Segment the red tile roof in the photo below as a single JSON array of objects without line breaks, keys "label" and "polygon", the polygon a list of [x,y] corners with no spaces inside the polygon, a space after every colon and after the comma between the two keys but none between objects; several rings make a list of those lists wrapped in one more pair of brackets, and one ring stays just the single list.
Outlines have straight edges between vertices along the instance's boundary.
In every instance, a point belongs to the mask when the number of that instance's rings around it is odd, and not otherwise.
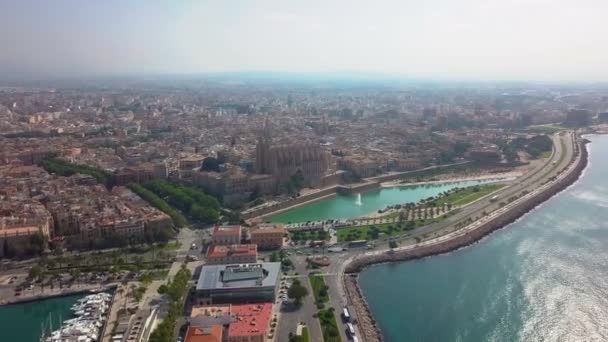
[{"label": "red tile roof", "polygon": [[214,325],[209,328],[189,327],[186,335],[185,342],[222,342],[223,332],[222,326],[218,325]]},{"label": "red tile roof", "polygon": [[257,304],[235,304],[231,305],[231,314],[237,319],[229,325],[228,334],[229,337],[238,336],[249,336],[266,335],[269,325],[272,313],[272,303],[261,303]]},{"label": "red tile roof", "polygon": [[215,226],[213,233],[214,236],[224,236],[239,235],[240,237],[241,231],[241,226],[237,225],[233,226]]},{"label": "red tile roof", "polygon": [[253,244],[249,244],[247,245],[232,245],[228,246],[214,245],[209,247],[207,251],[207,257],[221,257],[237,255],[250,255],[257,256],[257,245]]}]

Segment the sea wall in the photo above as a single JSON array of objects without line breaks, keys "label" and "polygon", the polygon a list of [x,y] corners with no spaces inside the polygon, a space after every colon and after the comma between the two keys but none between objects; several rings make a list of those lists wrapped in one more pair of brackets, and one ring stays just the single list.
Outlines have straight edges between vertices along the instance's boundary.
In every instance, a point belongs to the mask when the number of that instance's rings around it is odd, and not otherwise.
[{"label": "sea wall", "polygon": [[4,300],[0,303],[0,306],[17,305],[33,302],[36,302],[54,298],[66,297],[71,296],[82,294],[88,294],[113,290],[115,291],[116,285],[109,285],[107,286],[94,286],[72,290],[66,290],[59,292],[49,292],[36,295],[27,296],[21,297],[11,297],[10,299]]},{"label": "sea wall", "polygon": [[589,141],[585,141],[575,146],[575,152],[580,153],[580,158],[575,159],[576,165],[569,170],[567,174],[543,191],[534,195],[511,208],[503,214],[497,216],[481,225],[476,229],[462,235],[434,244],[401,251],[388,251],[379,255],[362,256],[351,261],[345,268],[345,274],[343,284],[350,303],[356,308],[358,320],[362,323],[362,336],[364,341],[382,341],[382,336],[380,330],[372,316],[358,285],[357,274],[366,267],[378,263],[406,261],[450,252],[463,247],[473,244],[492,232],[510,224],[553,196],[562,191],[575,182],[580,176],[588,163],[588,152],[585,146]]},{"label": "sea wall", "polygon": [[452,170],[456,170],[465,168],[469,166],[473,162],[467,161],[463,162],[451,164],[438,165],[416,170],[406,171],[386,174],[368,178],[365,180],[380,182],[380,183],[385,182],[397,180],[402,178],[411,177],[415,177],[421,175],[429,176],[433,174],[446,172]]},{"label": "sea wall", "polygon": [[359,193],[380,188],[381,186],[380,182],[365,182],[367,183],[363,183],[354,185],[341,185],[337,187],[337,191],[339,194],[348,195],[356,193]]},{"label": "sea wall", "polygon": [[288,210],[292,209],[302,204],[322,198],[332,196],[337,194],[337,186],[333,186],[333,187],[321,190],[316,192],[301,196],[291,200],[278,203],[274,205],[263,207],[258,210],[254,210],[241,214],[242,218],[246,220],[257,217],[264,216],[270,214],[276,214]]}]

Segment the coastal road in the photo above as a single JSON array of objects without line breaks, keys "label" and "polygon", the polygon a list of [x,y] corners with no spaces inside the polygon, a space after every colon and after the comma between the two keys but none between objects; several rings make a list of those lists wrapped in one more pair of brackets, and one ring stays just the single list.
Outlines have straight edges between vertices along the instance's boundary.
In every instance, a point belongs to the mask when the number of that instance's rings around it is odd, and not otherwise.
[{"label": "coastal road", "polygon": [[280,319],[278,329],[275,341],[289,341],[289,334],[296,332],[297,325],[301,322],[305,323],[308,327],[311,341],[323,341],[319,320],[312,316],[318,311],[314,302],[314,298],[308,277],[309,270],[306,267],[305,256],[292,256],[291,259],[295,267],[295,271],[298,275],[294,277],[288,277],[287,279],[297,278],[308,289],[309,295],[305,297],[301,306],[297,308],[291,303],[285,304],[278,302],[274,305],[280,305]]},{"label": "coastal road", "polygon": [[[487,215],[492,216],[504,206],[512,198],[519,197],[526,192],[531,192],[539,188],[549,180],[556,176],[568,166],[574,157],[575,143],[575,138],[572,132],[567,132],[562,135],[556,133],[553,137],[554,147],[551,157],[546,161],[516,180],[509,186],[495,193],[490,197],[483,198],[463,208],[456,214],[440,222],[416,229],[413,233],[402,236],[402,248],[416,244],[416,237],[422,240],[432,239],[457,230],[454,226],[460,222],[464,222],[469,218],[481,218],[484,211]],[[348,260],[361,254],[370,253],[362,249],[355,250],[351,249],[347,252],[336,254],[330,254],[331,264],[326,272],[330,274],[326,279],[334,309],[339,313],[343,306],[349,304],[344,291],[342,281],[344,266]],[[383,241],[378,241],[376,254],[388,250],[388,238]],[[490,199],[498,195],[498,200],[494,201]]]},{"label": "coastal road", "polygon": [[[524,191],[529,192],[539,187],[550,178],[557,176],[560,171],[566,168],[572,159],[574,154],[574,140],[571,133],[567,132],[563,136],[558,134],[553,136],[554,148],[552,155],[545,163],[541,163],[527,174],[517,179],[509,186],[488,196],[468,205],[460,210],[455,214],[442,221],[425,226],[418,229],[409,234],[404,234],[402,238],[406,244],[412,244],[416,238],[423,240],[442,235],[450,231],[456,230],[454,225],[465,221],[469,218],[482,218],[484,212],[488,214],[504,206],[504,203],[508,203],[510,198],[516,197],[520,197]],[[380,241],[376,244],[382,249],[388,246],[388,238]],[[498,196],[497,201],[491,201],[493,196]]]}]

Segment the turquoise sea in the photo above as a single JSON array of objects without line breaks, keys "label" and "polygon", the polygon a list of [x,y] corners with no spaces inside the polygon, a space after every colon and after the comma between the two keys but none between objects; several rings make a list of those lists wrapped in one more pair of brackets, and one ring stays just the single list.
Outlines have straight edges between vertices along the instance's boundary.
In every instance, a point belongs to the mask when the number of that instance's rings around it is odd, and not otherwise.
[{"label": "turquoise sea", "polygon": [[594,136],[590,146],[591,162],[578,182],[514,223],[490,235],[475,245],[447,254],[410,262],[376,265],[365,270],[359,277],[362,290],[387,341],[608,341],[608,158],[608,136]]},{"label": "turquoise sea", "polygon": [[73,317],[70,308],[78,299],[83,297],[83,295],[74,295],[71,296],[52,298],[39,301],[3,306],[0,307],[0,341],[29,342],[38,342],[42,331],[42,325],[44,324],[47,333],[51,321],[53,330],[57,329],[63,321]]}]

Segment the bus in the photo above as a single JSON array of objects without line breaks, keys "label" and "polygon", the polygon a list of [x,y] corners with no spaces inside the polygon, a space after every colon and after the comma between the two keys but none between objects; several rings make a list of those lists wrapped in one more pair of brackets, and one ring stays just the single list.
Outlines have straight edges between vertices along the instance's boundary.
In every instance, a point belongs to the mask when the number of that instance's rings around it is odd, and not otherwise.
[{"label": "bus", "polygon": [[349,322],[351,318],[348,310],[345,306],[343,309],[342,315],[343,319],[345,322]]},{"label": "bus", "polygon": [[309,247],[313,248],[316,247],[323,247],[325,245],[325,241],[321,240],[310,241]]},{"label": "bus", "polygon": [[346,330],[349,336],[355,336],[355,332],[354,327],[352,323],[347,323],[347,330]]},{"label": "bus", "polygon": [[357,240],[349,242],[349,247],[365,247],[367,244],[367,240]]}]

